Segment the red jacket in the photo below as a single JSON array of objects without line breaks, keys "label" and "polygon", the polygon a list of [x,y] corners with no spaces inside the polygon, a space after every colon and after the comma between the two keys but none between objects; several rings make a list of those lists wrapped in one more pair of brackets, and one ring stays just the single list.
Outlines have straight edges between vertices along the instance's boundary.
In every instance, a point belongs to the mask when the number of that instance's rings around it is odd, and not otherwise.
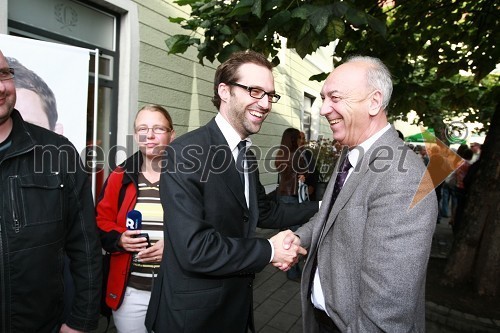
[{"label": "red jacket", "polygon": [[111,254],[110,266],[105,299],[106,297],[106,303],[112,310],[117,310],[122,303],[130,272],[132,257],[131,253],[124,251],[118,244],[121,234],[127,230],[125,225],[127,213],[135,207],[138,192],[137,183],[138,172],[142,163],[142,155],[138,152],[126,160],[123,164],[117,167],[109,176],[104,185],[101,193],[98,199],[96,209],[97,217],[96,215],[97,224],[100,229],[102,248]]}]

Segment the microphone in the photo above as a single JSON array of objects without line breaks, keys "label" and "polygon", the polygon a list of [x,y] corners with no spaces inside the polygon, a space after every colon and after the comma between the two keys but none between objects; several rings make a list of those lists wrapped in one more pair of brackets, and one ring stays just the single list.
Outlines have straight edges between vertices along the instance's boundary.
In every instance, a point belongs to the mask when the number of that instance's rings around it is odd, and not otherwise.
[{"label": "microphone", "polygon": [[132,210],[127,213],[126,228],[129,230],[140,230],[142,227],[142,214],[140,211],[136,210]]},{"label": "microphone", "polygon": [[[141,230],[142,228],[142,214],[140,211],[136,210],[132,210],[127,213],[126,228],[129,230]],[[139,238],[141,237],[146,238],[147,246],[145,247],[150,247],[151,245],[148,233],[141,233],[132,237],[135,238]]]}]

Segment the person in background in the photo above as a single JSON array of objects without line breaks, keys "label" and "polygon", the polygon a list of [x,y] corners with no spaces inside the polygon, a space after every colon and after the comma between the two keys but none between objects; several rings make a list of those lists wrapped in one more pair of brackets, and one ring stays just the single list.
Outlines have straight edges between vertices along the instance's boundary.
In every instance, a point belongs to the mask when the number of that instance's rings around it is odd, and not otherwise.
[{"label": "person in background", "polygon": [[429,164],[430,159],[428,154],[427,149],[425,146],[419,146],[419,153],[426,166]]},{"label": "person in background", "polygon": [[[448,175],[442,183],[440,210],[440,216],[447,218],[451,217],[451,207],[456,207],[456,200],[452,192],[456,185],[456,175],[454,171]],[[457,150],[451,149],[443,149],[443,156],[445,160],[450,167],[452,164],[452,160],[455,154],[453,153]]]},{"label": "person in background", "polygon": [[273,66],[265,56],[252,51],[234,52],[215,72],[213,102],[219,112],[209,123],[176,139],[168,148],[164,171],[161,175],[160,195],[164,211],[165,248],[159,274],[155,282],[146,320],[147,329],[156,333],[189,332],[244,333],[255,330],[253,319],[253,282],[255,275],[270,263],[285,270],[298,260],[298,254],[304,254],[303,248],[293,245],[284,250],[283,239],[288,232],[282,232],[269,239],[255,238],[256,227],[276,229],[305,222],[318,210],[318,202],[286,206],[267,199],[264,187],[260,183],[257,161],[253,152],[248,149],[251,144],[250,136],[258,132],[276,102],[280,99],[274,88]]},{"label": "person in background", "polygon": [[54,93],[44,80],[33,71],[27,68],[15,58],[7,57],[7,60],[16,73],[15,78],[17,97],[16,108],[21,114],[24,120],[37,125],[51,130],[59,134],[63,134],[63,128],[62,124],[58,123],[58,115],[56,99]]},{"label": "person in background", "polygon": [[[319,212],[292,235],[286,235],[284,246],[291,244],[304,246],[309,252],[302,274],[301,291],[303,331],[308,333],[321,332],[425,332],[425,276],[438,210],[435,192],[424,190],[433,188],[432,181],[426,172],[424,163],[407,147],[387,121],[387,111],[392,91],[392,82],[389,70],[378,58],[355,56],[335,68],[326,79],[321,92],[323,103],[320,113],[327,119],[335,139],[345,147],[325,194]],[[419,187],[422,180],[425,186]]]},{"label": "person in background", "polygon": [[278,194],[278,199],[285,204],[299,204],[298,191],[299,181],[304,183],[308,172],[308,165],[300,148],[301,147],[300,130],[293,128],[288,128],[282,133],[281,143],[275,159],[275,167],[279,173]]},{"label": "person in background", "polygon": [[[148,105],[141,108],[136,115],[134,122],[134,137],[140,150],[131,156],[110,174],[97,201],[97,223],[101,233],[101,240],[104,250],[112,254],[105,298],[107,304],[113,311],[113,319],[118,333],[145,333],[146,329],[144,322],[150,298],[153,281],[157,274],[162,257],[164,245],[163,236],[163,211],[159,195],[159,183],[162,158],[166,147],[175,137],[171,115],[161,105]],[[134,209],[142,213],[142,230],[126,230],[127,213]],[[151,247],[148,247],[147,238],[135,236],[141,233],[148,233]]]},{"label": "person in background", "polygon": [[473,142],[472,144],[471,142],[470,149],[472,150],[473,154],[473,156],[470,162],[471,164],[476,162],[479,158],[481,153],[481,144],[477,143],[478,142]]},{"label": "person in background", "polygon": [[452,207],[452,215],[449,224],[452,225],[452,229],[454,234],[458,232],[462,219],[466,189],[464,182],[464,180],[472,164],[473,155],[473,151],[465,145],[461,145],[457,150],[457,154],[464,160],[462,164],[455,171],[455,185],[453,190],[453,194],[456,200],[456,207]]},{"label": "person in background", "polygon": [[[288,128],[282,133],[281,143],[275,161],[275,166],[279,173],[279,180],[277,188],[277,199],[284,204],[288,204],[299,205],[304,199],[305,194],[299,187],[304,186],[308,172],[308,163],[301,148],[303,144],[299,130],[295,128]],[[298,263],[286,272],[287,278],[294,281],[300,281],[301,271],[299,263]],[[295,231],[300,225],[290,227],[290,230]],[[302,200],[299,200],[299,195],[301,196]],[[307,191],[307,199],[309,198]]]},{"label": "person in background", "polygon": [[308,187],[308,192],[309,200],[313,201],[317,200],[316,196],[316,192],[317,184],[319,180],[319,173],[316,169],[316,162],[313,155],[312,151],[307,148],[306,143],[306,138],[305,134],[302,130],[300,133],[299,146],[301,153],[305,160],[307,167],[308,171],[305,175],[305,183]]},{"label": "person in background", "polygon": [[[449,165],[449,161],[445,158],[443,150],[437,145],[433,145],[430,149],[430,157],[433,161],[433,168],[439,169],[438,175],[447,174],[447,171],[453,169]],[[444,181],[441,181],[441,178],[434,180],[435,191],[438,203],[438,207],[441,207],[442,203],[442,192]],[[442,215],[441,209],[438,209],[437,225],[441,220]],[[430,173],[431,177],[433,176],[433,173]]]},{"label": "person in background", "polygon": [[[15,107],[16,103],[15,70],[10,66],[0,50],[0,170],[2,189],[0,193],[0,259],[1,263],[0,284],[0,305],[1,309],[0,333],[21,332],[44,332],[49,333],[88,332],[97,328],[101,290],[101,249],[95,221],[94,208],[90,184],[77,151],[73,145],[64,137],[46,129],[26,122]],[[66,291],[63,284],[63,259],[65,255],[71,260],[70,271],[74,278],[75,292],[68,317],[64,316],[64,299]]]}]

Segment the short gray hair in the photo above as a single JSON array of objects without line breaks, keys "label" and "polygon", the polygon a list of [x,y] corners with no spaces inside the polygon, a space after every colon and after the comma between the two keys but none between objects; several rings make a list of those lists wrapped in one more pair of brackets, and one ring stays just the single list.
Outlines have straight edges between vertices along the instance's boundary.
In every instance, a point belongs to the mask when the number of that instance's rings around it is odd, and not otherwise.
[{"label": "short gray hair", "polygon": [[357,55],[355,56],[349,57],[345,63],[362,62],[366,63],[370,65],[369,69],[367,71],[367,84],[372,88],[381,91],[383,96],[382,107],[387,114],[387,108],[389,104],[393,89],[393,85],[390,72],[386,65],[379,59],[374,57]]}]

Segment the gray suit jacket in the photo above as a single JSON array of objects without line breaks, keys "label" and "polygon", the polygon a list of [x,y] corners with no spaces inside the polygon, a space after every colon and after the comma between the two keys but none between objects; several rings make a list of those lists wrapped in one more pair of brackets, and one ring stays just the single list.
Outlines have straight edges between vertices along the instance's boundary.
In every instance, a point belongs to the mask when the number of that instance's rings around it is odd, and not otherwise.
[{"label": "gray suit jacket", "polygon": [[[425,167],[421,159],[404,145],[392,127],[379,138],[361,159],[347,180],[331,210],[329,208],[336,172],[328,185],[320,210],[312,220],[296,231],[303,245],[310,250],[303,272],[301,297],[302,301],[304,332],[318,332],[309,291],[313,258],[317,254],[321,285],[323,290],[328,313],[342,332],[425,332],[425,279],[432,238],[437,218],[437,201],[429,177],[424,177]],[[423,178],[431,191],[424,199],[419,191],[419,203],[409,208],[419,188],[425,191],[425,186],[418,186]],[[325,229],[321,235],[322,223],[326,223]]]}]

